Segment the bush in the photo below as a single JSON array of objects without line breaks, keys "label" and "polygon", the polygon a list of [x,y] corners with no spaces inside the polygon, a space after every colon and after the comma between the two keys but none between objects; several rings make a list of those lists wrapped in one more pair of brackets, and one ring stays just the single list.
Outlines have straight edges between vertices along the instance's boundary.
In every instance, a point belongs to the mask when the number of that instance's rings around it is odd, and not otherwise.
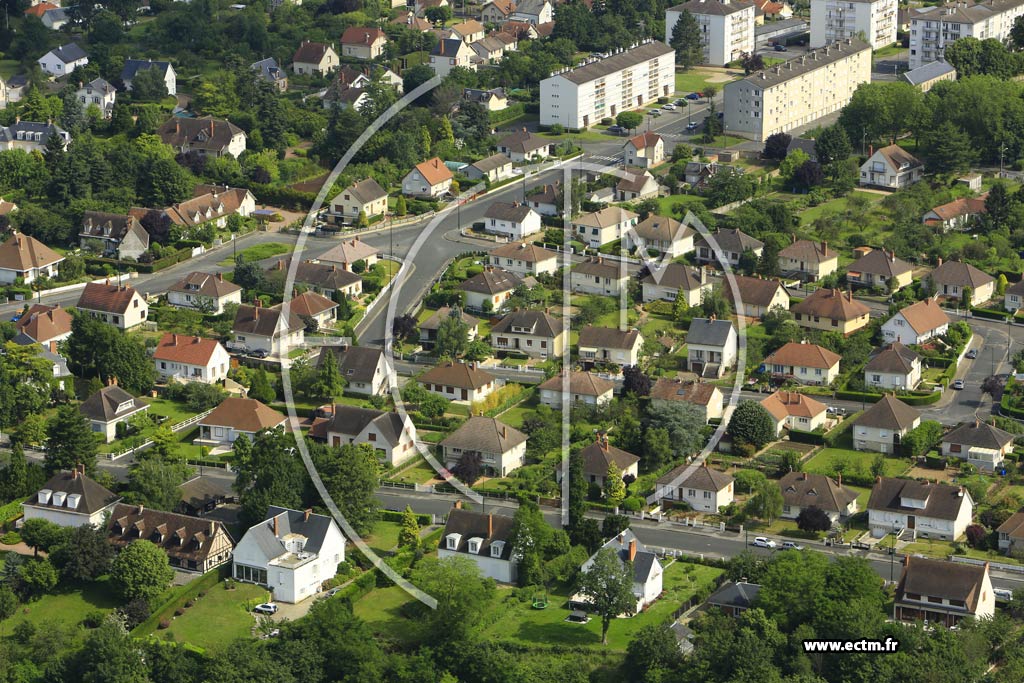
[{"label": "bush", "polygon": [[638,496],[630,496],[622,501],[620,508],[629,512],[639,512],[644,508],[645,504],[644,499]]},{"label": "bush", "polygon": [[175,609],[174,613],[175,617],[184,615],[185,612],[184,608],[178,607],[180,608]]},{"label": "bush", "polygon": [[972,548],[979,549],[984,549],[987,533],[986,529],[982,525],[976,524],[971,524],[965,529],[965,534],[967,542]]},{"label": "bush", "polygon": [[91,629],[97,628],[101,625],[105,618],[105,613],[99,610],[90,610],[84,617],[81,622],[81,624],[84,628]]},{"label": "bush", "polygon": [[158,625],[158,629],[164,630],[165,629],[169,628],[170,624],[170,621],[166,619],[161,619]]},{"label": "bush", "polygon": [[194,604],[195,603],[191,600],[187,600],[184,604],[184,608],[191,608]]},{"label": "bush", "polygon": [[17,532],[11,531],[0,536],[0,543],[7,545],[16,545],[21,542],[21,537]]}]

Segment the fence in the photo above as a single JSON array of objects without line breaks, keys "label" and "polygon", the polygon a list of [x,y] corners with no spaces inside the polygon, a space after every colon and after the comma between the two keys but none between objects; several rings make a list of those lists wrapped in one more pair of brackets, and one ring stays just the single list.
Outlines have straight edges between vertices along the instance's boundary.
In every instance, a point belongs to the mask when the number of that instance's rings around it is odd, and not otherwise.
[{"label": "fence", "polygon": [[[115,451],[107,454],[108,460],[116,460],[127,454],[133,454],[150,448],[154,442],[150,439],[137,446],[123,449],[119,451]],[[213,412],[212,408],[176,424],[171,426],[171,431],[176,433],[185,429],[195,424]]]},{"label": "fence", "polygon": [[990,569],[1004,571],[1013,573],[1024,574],[1024,566],[1004,563],[992,562],[988,560],[977,559],[958,555],[951,555],[947,558],[952,562],[954,562],[974,565],[978,566],[989,565]]}]

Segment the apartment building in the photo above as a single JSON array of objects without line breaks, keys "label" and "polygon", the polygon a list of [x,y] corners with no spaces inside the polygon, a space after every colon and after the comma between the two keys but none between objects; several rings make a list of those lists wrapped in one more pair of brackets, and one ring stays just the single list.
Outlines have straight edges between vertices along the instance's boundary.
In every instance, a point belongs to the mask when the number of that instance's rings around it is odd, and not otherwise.
[{"label": "apartment building", "polygon": [[746,53],[753,54],[755,50],[755,7],[753,3],[742,0],[690,0],[684,3],[667,9],[665,25],[666,35],[665,42],[670,43],[673,30],[683,10],[688,11],[694,18],[700,28],[702,38],[703,62],[710,65],[723,66],[742,57]]},{"label": "apartment building", "polygon": [[540,123],[547,126],[559,124],[569,129],[584,129],[607,117],[615,117],[620,112],[639,108],[662,97],[671,95],[675,90],[675,50],[660,41],[650,41],[628,49],[622,49],[606,58],[588,61],[582,66],[564,69],[541,81]]},{"label": "apartment building", "polygon": [[1024,0],[987,0],[977,3],[958,2],[910,10],[909,69],[913,70],[928,63],[943,59],[945,46],[957,39],[970,36],[981,40],[992,38],[1005,42],[1010,37],[1010,32],[1017,17],[1024,15]]},{"label": "apartment building", "polygon": [[805,125],[838,111],[850,101],[853,93],[860,84],[869,82],[871,77],[871,46],[858,37],[818,49],[779,65],[756,72],[745,78],[726,84],[724,88],[725,129],[730,133],[746,136],[761,142],[771,135]]},{"label": "apartment building", "polygon": [[894,43],[897,38],[897,24],[898,0],[811,0],[811,16],[810,47],[815,48],[861,36],[876,50]]}]

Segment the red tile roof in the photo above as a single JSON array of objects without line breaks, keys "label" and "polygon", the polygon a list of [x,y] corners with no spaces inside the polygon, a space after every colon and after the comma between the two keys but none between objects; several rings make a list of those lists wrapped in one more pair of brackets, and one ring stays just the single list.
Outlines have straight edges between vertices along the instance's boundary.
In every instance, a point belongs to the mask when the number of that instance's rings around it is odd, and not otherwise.
[{"label": "red tile roof", "polygon": [[221,345],[216,340],[188,335],[182,335],[171,333],[165,333],[158,343],[153,355],[154,359],[175,362],[190,365],[207,366],[216,350]]},{"label": "red tile roof", "polygon": [[77,304],[77,308],[88,310],[122,314],[126,311],[137,292],[129,285],[108,282],[104,283],[88,283],[82,292]]}]

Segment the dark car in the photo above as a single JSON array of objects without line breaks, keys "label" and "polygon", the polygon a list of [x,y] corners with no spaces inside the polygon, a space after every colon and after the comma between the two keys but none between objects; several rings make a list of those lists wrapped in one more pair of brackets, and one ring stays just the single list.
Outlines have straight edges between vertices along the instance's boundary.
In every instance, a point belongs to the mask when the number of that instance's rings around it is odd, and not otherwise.
[{"label": "dark car", "polygon": [[783,52],[787,51],[787,49],[785,45],[779,44],[774,45],[774,50],[778,52]]},{"label": "dark car", "polygon": [[623,134],[626,130],[624,128],[618,125],[612,125],[607,128],[607,132],[610,134],[619,135]]},{"label": "dark car", "polygon": [[701,94],[696,92],[694,92],[687,95],[686,94],[686,99],[691,100],[697,100],[701,99]]},{"label": "dark car", "polygon": [[692,131],[697,129],[699,125],[697,122],[691,122],[687,124],[687,129],[688,131]]},{"label": "dark car", "polygon": [[978,353],[977,349],[972,349],[967,352],[966,357],[966,358],[971,359],[975,359],[978,357]]},{"label": "dark car", "polygon": [[251,352],[251,357],[261,359],[265,358],[269,355],[267,349],[258,349]]}]

